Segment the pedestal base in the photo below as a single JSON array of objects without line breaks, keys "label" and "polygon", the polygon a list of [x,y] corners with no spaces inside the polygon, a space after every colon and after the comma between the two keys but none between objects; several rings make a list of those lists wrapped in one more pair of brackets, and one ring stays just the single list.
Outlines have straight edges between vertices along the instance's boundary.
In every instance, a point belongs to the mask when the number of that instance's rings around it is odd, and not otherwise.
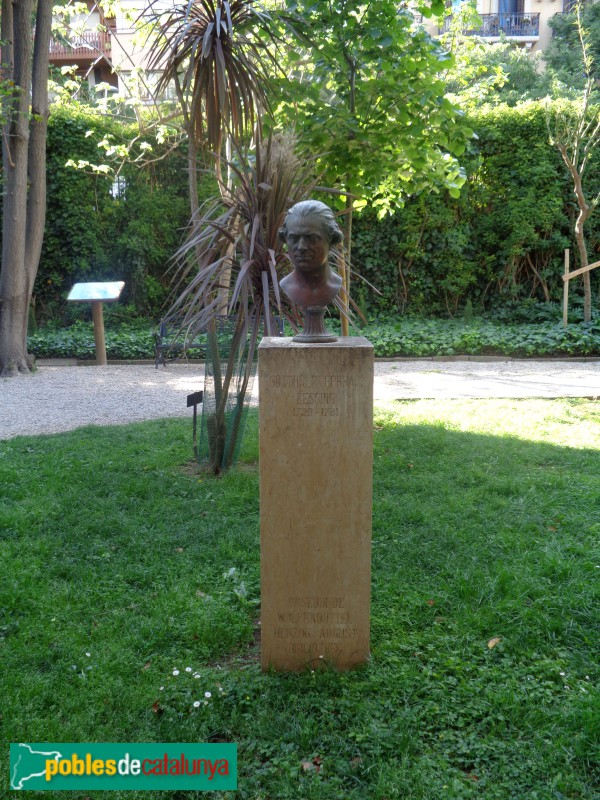
[{"label": "pedestal base", "polygon": [[325,329],[324,318],[326,307],[322,306],[309,306],[304,309],[304,328],[302,332],[293,337],[293,342],[308,343],[320,343],[333,342],[337,341],[337,337],[329,332]]},{"label": "pedestal base", "polygon": [[373,347],[362,337],[347,337],[330,344],[298,344],[290,339],[265,338],[259,347],[261,593],[262,667],[294,671],[326,664],[343,670],[366,662],[369,654],[370,578],[371,548]]}]

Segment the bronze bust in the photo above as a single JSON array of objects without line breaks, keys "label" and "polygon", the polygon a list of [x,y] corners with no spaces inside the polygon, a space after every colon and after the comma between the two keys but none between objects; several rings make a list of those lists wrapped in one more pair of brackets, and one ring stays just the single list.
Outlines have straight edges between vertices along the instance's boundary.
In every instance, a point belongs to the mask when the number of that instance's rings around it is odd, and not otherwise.
[{"label": "bronze bust", "polygon": [[335,341],[336,337],[325,331],[323,320],[325,307],[336,298],[342,284],[342,278],[330,267],[328,259],[330,247],[343,241],[343,235],[330,208],[320,201],[301,201],[290,208],[279,231],[279,238],[287,244],[289,257],[294,268],[292,272],[280,281],[281,288],[290,299],[304,310],[305,323],[304,332],[293,338],[297,341],[312,342]]}]

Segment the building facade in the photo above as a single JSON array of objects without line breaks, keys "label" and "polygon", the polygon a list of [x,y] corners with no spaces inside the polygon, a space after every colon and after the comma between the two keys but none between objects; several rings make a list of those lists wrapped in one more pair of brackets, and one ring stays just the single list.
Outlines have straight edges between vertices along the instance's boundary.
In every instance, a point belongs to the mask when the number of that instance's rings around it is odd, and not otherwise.
[{"label": "building facade", "polygon": [[[489,42],[498,42],[502,40],[512,41],[534,52],[542,52],[548,45],[552,37],[552,30],[549,24],[550,20],[557,14],[569,13],[572,9],[574,0],[477,0],[477,10],[481,20],[481,27],[463,31],[468,35],[477,35]],[[435,36],[441,32],[437,25],[426,24],[427,30]],[[452,3],[455,8],[460,6],[460,1]]]},{"label": "building facade", "polygon": [[155,76],[149,71],[148,58],[149,47],[147,37],[144,33],[144,0],[122,0],[117,6],[113,16],[106,15],[93,0],[87,0],[88,10],[86,14],[77,14],[70,18],[63,34],[52,41],[50,47],[50,64],[56,67],[74,66],[76,75],[86,80],[92,88],[101,83],[106,84],[116,92],[127,96],[134,87],[142,99],[150,94]]}]

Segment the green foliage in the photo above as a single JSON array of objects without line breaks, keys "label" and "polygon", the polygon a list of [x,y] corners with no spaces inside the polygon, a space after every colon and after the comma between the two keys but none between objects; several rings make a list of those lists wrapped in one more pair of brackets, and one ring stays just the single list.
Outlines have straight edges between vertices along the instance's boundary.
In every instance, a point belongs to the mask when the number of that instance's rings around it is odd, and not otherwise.
[{"label": "green foliage", "polygon": [[[92,322],[79,321],[66,328],[54,324],[46,325],[28,337],[28,347],[39,358],[77,358],[82,360],[95,358],[95,343]],[[107,319],[105,329],[106,350],[108,358],[125,359],[145,359],[154,357],[154,335],[146,320],[134,320],[114,324]]]},{"label": "green foliage", "polygon": [[[330,670],[292,674],[261,674],[255,643],[260,560],[256,425],[241,468],[213,481],[183,468],[191,449],[190,420],[83,429],[68,434],[22,437],[0,443],[0,689],[3,699],[3,733],[6,741],[229,741],[238,743],[239,785],[231,800],[393,800],[509,800],[593,800],[597,797],[600,702],[596,628],[598,623],[598,404],[581,400],[409,401],[375,413],[371,661],[364,668],[343,674]],[[8,748],[0,751],[1,791],[8,789]],[[144,800],[149,793],[133,791],[127,798]],[[156,791],[159,800],[170,800],[174,795]]]},{"label": "green foliage", "polygon": [[[60,319],[76,312],[66,309],[65,300],[71,286],[75,281],[96,280],[124,280],[126,284],[124,298],[135,304],[136,312],[158,317],[166,297],[168,281],[165,275],[170,260],[180,243],[182,230],[188,221],[187,186],[185,170],[185,155],[177,151],[168,152],[168,143],[153,142],[152,162],[123,164],[116,185],[115,176],[107,160],[101,141],[125,142],[134,137],[134,129],[88,108],[73,104],[54,106],[49,121],[47,184],[48,188],[46,233],[34,293],[37,320]],[[214,186],[208,178],[201,187],[202,194],[210,193]],[[81,167],[66,166],[70,160]]]},{"label": "green foliage", "polygon": [[365,292],[370,310],[395,308],[403,312],[407,310],[445,314],[456,310],[458,302],[475,282],[477,273],[476,252],[473,236],[473,223],[468,212],[466,196],[464,192],[458,200],[425,194],[412,198],[395,215],[377,221],[374,210],[365,211],[355,219],[353,239],[353,261],[356,271],[380,291],[381,296]]},{"label": "green foliage", "polygon": [[365,4],[356,0],[346,0],[335,5],[289,0],[287,4],[299,42],[288,54],[290,80],[282,84],[276,108],[277,123],[294,126],[302,142],[314,154],[324,154],[318,163],[326,186],[340,186],[356,195],[359,205],[367,198],[384,214],[412,191],[434,187],[437,192],[444,185],[453,196],[458,196],[464,177],[456,160],[464,151],[472,132],[462,121],[458,109],[447,99],[440,73],[451,57],[420,28],[415,28],[412,14],[391,1]]},{"label": "green foliage", "polygon": [[565,328],[560,322],[518,324],[475,318],[470,322],[459,320],[418,320],[407,318],[400,321],[369,325],[363,332],[374,346],[376,355],[380,357],[391,356],[417,357],[455,355],[504,355],[514,357],[600,356],[600,320],[591,323],[571,324]]},{"label": "green foliage", "polygon": [[[576,14],[573,10],[571,13],[557,14],[550,18],[549,24],[553,32],[552,38],[548,46],[544,51],[544,59],[551,73],[566,87],[579,91],[584,88],[587,77],[582,67],[581,46],[577,26]],[[590,49],[591,61],[590,75],[597,77],[600,63],[600,7],[594,3],[584,3],[582,7],[582,16],[583,28],[587,32]]]},{"label": "green foliage", "polygon": [[60,108],[51,115],[48,128],[47,183],[47,216],[46,231],[34,294],[36,310],[39,318],[44,319],[56,315],[74,281],[89,278],[120,279],[122,275],[112,272],[105,243],[110,240],[110,231],[103,224],[110,202],[111,178],[103,175],[89,175],[64,166],[69,158],[87,160],[97,158],[96,135],[108,124],[104,118],[90,115],[76,108],[66,109]]},{"label": "green foliage", "polygon": [[[556,304],[522,303],[504,305],[488,317],[459,320],[404,318],[384,318],[368,322],[360,331],[374,345],[376,357],[406,356],[411,357],[458,355],[502,355],[522,357],[557,356],[600,356],[600,318],[588,324],[580,324],[580,313],[573,312],[568,328],[563,328],[561,308]],[[60,328],[54,325],[45,326],[28,337],[29,350],[38,358],[66,358],[95,359],[93,328],[91,322],[78,322],[68,328]],[[129,322],[107,321],[105,336],[108,357],[114,359],[154,359],[154,333],[145,320],[134,320]],[[205,352],[190,349],[188,357],[205,357]],[[334,329],[337,323],[333,320],[327,324]]]},{"label": "green foliage", "polygon": [[[540,53],[530,54],[526,49],[512,42],[503,42],[491,43],[479,40],[478,46],[463,54],[459,50],[472,42],[463,40],[456,55],[457,64],[447,75],[447,88],[452,98],[463,108],[475,108],[485,103],[492,105],[505,104],[512,106],[531,100],[541,100],[553,93],[553,82],[550,74],[542,69]],[[468,60],[468,70],[466,75],[462,65]],[[469,40],[477,37],[464,37]]]},{"label": "green foliage", "polygon": [[551,94],[552,82],[550,76],[542,67],[540,54],[531,52],[516,43],[504,40],[492,43],[474,34],[482,28],[482,19],[478,14],[474,0],[460,4],[459,9],[454,6],[447,8],[444,17],[439,19],[439,25],[443,32],[439,37],[442,44],[455,57],[444,75],[448,96],[464,109],[475,109],[485,104],[496,105],[504,103],[511,106],[529,100],[542,99]]},{"label": "green foliage", "polygon": [[[478,139],[462,159],[468,178],[458,199],[424,193],[412,197],[388,220],[376,221],[374,210],[366,210],[355,218],[353,260],[356,270],[382,292],[382,297],[367,293],[370,311],[386,309],[428,314],[457,314],[469,297],[477,310],[492,306],[507,298],[522,299],[561,300],[563,288],[564,248],[571,247],[571,268],[575,269],[576,257],[570,231],[576,212],[571,186],[559,154],[548,141],[546,104],[531,101],[512,108],[505,105],[469,112],[468,123],[477,133]],[[590,251],[598,253],[600,228],[593,218],[589,222]],[[590,195],[600,183],[600,172],[593,159],[589,167]],[[571,287],[575,302],[581,289],[581,281],[573,281]],[[600,285],[599,276],[591,274],[595,286]]]}]

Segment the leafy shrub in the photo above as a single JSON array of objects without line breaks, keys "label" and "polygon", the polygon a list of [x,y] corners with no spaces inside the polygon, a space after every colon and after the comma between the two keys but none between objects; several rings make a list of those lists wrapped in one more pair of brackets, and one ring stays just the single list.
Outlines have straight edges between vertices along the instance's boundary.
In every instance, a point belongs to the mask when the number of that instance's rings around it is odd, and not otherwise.
[{"label": "leafy shrub", "polygon": [[[38,358],[77,358],[82,360],[95,358],[95,342],[92,322],[79,321],[67,328],[61,328],[54,324],[47,325],[28,337],[28,349]],[[107,357],[115,359],[145,359],[154,357],[154,331],[144,319],[133,322],[118,324],[114,327],[106,327],[105,334]]]},{"label": "leafy shrub", "polygon": [[383,322],[367,328],[365,334],[373,344],[377,357],[398,356],[416,357],[466,355],[504,355],[513,357],[586,356],[600,355],[600,320],[590,324],[572,325],[564,328],[561,323],[500,324],[491,320],[478,318],[469,324],[456,320],[426,320],[404,319],[399,322]]},{"label": "leafy shrub", "polygon": [[[391,217],[378,221],[370,209],[354,219],[353,260],[357,271],[382,292],[381,298],[363,290],[369,309],[456,316],[470,299],[476,310],[530,298],[558,302],[562,296],[565,247],[572,247],[572,269],[577,267],[572,235],[573,221],[576,214],[572,186],[557,151],[549,144],[544,103],[528,102],[512,109],[504,105],[470,112],[469,123],[479,137],[462,161],[469,177],[457,200],[439,193],[413,197]],[[591,261],[600,248],[600,214],[587,223]],[[586,177],[591,197],[600,189],[600,171],[592,160]],[[575,280],[571,288],[575,303],[581,284]],[[592,272],[592,280],[600,287],[600,275]]]}]

